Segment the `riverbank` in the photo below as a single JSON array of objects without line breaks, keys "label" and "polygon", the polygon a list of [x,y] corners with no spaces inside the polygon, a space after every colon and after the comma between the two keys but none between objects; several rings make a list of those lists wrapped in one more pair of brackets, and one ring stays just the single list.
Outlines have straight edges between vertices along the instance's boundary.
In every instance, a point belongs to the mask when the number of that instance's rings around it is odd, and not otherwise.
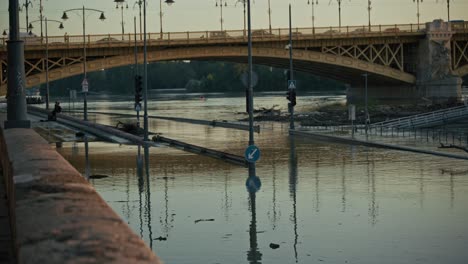
[{"label": "riverbank", "polygon": [[[325,126],[344,125],[349,124],[348,107],[347,105],[337,103],[320,107],[313,111],[307,112],[297,112],[294,114],[296,123],[297,121],[303,126]],[[448,104],[422,105],[371,105],[368,107],[370,122],[372,123],[399,118],[442,109],[463,105],[463,103],[452,103]],[[254,114],[254,120],[258,122],[266,121],[285,122],[289,122],[290,115],[286,111],[282,111],[274,107],[268,108],[255,109]],[[365,119],[365,107],[362,105],[356,105],[356,122],[364,123]],[[247,121],[246,117],[239,120],[242,121]]]}]

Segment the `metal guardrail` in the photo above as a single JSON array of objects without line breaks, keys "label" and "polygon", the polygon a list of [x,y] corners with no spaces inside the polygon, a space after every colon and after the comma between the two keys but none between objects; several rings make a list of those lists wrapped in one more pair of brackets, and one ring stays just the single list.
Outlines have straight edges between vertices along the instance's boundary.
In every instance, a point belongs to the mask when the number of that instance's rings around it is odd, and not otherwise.
[{"label": "metal guardrail", "polygon": [[371,124],[371,128],[392,128],[390,127],[399,128],[414,128],[428,126],[433,125],[442,124],[447,121],[451,121],[459,119],[468,116],[468,106],[460,106],[456,107],[420,114],[401,118]]},{"label": "metal guardrail", "polygon": [[[398,36],[412,34],[416,33],[425,34],[425,24],[393,24],[391,25],[355,26],[329,27],[316,27],[294,28],[292,34],[295,40],[315,38],[319,39],[390,35]],[[172,43],[183,43],[190,44],[220,42],[244,42],[248,39],[246,30],[227,30],[225,31],[196,31],[176,32],[154,33],[147,33],[147,39],[149,43],[165,45]],[[121,44],[126,46],[131,43],[134,43],[135,34],[108,34],[87,35],[85,36],[88,46],[94,45],[111,46],[115,46]],[[272,30],[266,29],[258,29],[252,30],[252,37],[254,41],[285,40],[289,38],[289,28],[277,28]],[[83,41],[83,35],[65,35],[61,36],[48,36],[49,47],[68,45],[82,45]],[[27,46],[45,46],[46,38],[35,36],[22,38]],[[458,31],[468,32],[468,24],[462,22],[460,25],[458,22],[454,28]],[[143,34],[136,34],[138,43],[143,43]],[[7,37],[0,39],[0,45],[6,45]]]}]

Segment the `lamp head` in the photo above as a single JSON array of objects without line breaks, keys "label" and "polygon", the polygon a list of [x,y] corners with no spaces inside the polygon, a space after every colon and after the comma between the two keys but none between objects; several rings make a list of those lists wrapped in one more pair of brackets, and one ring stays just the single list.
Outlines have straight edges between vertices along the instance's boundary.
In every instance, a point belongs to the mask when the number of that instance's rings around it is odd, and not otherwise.
[{"label": "lamp head", "polygon": [[7,33],[5,29],[2,34],[3,36],[7,36]]},{"label": "lamp head", "polygon": [[63,20],[67,20],[68,18],[68,17],[66,12],[63,12],[63,14],[61,18]]},{"label": "lamp head", "polygon": [[29,23],[28,28],[26,29],[32,30],[34,28],[32,24],[33,23]]},{"label": "lamp head", "polygon": [[61,29],[64,29],[63,23],[60,23],[59,28],[59,29],[63,30]]},{"label": "lamp head", "polygon": [[165,0],[165,3],[170,6],[171,5],[176,2],[173,0]]}]

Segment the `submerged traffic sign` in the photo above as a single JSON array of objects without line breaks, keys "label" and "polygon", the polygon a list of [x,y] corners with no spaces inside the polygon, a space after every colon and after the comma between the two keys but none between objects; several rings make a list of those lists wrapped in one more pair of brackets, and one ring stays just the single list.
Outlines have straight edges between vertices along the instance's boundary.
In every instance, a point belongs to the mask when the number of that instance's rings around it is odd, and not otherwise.
[{"label": "submerged traffic sign", "polygon": [[296,87],[296,80],[288,80],[288,89],[296,89],[297,85]]},{"label": "submerged traffic sign", "polygon": [[256,146],[254,145],[250,145],[245,151],[244,155],[246,160],[251,163],[254,163],[259,160],[260,156],[260,149]]}]

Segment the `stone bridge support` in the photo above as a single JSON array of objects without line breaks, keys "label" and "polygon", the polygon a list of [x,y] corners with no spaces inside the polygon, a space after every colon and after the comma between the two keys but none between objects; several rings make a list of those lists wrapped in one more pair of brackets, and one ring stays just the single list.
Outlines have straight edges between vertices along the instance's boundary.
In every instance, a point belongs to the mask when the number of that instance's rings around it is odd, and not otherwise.
[{"label": "stone bridge support", "polygon": [[420,97],[428,99],[435,102],[458,101],[461,97],[461,87],[462,81],[461,77],[455,74],[452,67],[452,47],[451,42],[453,34],[449,23],[441,20],[436,20],[431,23],[427,23],[426,27],[427,33],[426,38],[420,41],[418,50],[417,67],[417,71],[416,75],[417,79],[416,86]]},{"label": "stone bridge support", "polygon": [[[385,102],[390,102],[395,101],[399,103],[409,103],[426,102],[439,103],[460,101],[461,97],[461,92],[463,69],[468,66],[458,65],[460,67],[455,70],[453,60],[458,60],[454,56],[455,52],[452,51],[453,37],[454,33],[449,23],[439,20],[435,20],[426,24],[426,37],[420,40],[412,52],[407,51],[405,55],[406,72],[414,74],[416,81],[413,85],[409,83],[391,84],[382,83],[377,80],[373,81],[371,75],[369,80],[368,93],[370,100]],[[352,103],[362,103],[364,99],[364,78],[358,85],[351,84],[347,93],[348,101]],[[459,56],[466,56],[466,54],[462,54]]]}]

